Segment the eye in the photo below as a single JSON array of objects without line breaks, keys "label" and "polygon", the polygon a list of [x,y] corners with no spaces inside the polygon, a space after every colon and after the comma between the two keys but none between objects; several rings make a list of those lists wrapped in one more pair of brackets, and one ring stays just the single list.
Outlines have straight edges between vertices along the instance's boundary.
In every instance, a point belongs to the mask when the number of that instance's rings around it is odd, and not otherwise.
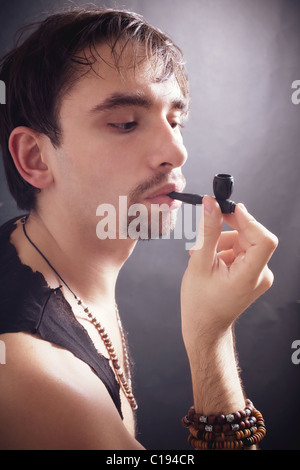
[{"label": "eye", "polygon": [[180,122],[171,122],[170,125],[172,128],[173,129],[180,128],[180,129],[184,127],[182,123]]},{"label": "eye", "polygon": [[170,124],[171,128],[175,130],[176,129],[180,130],[185,127],[184,126],[186,119],[186,113],[178,112],[173,113],[175,114],[170,115],[168,119]]},{"label": "eye", "polygon": [[132,131],[137,125],[137,122],[135,121],[130,121],[132,122],[118,123],[111,123],[108,125],[124,133]]}]

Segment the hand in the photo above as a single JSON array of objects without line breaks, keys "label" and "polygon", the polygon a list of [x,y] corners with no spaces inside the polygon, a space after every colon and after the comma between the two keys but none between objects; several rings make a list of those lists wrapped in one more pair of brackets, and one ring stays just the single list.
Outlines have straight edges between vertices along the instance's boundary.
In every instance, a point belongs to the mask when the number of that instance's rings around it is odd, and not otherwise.
[{"label": "hand", "polygon": [[[267,264],[278,244],[277,238],[250,215],[242,204],[238,204],[234,214],[222,215],[219,206],[214,198],[207,195],[204,199],[204,209],[196,245],[190,252],[191,257],[182,281],[181,294],[182,323],[183,337],[187,348],[194,348],[200,337],[221,335],[228,330],[239,315],[271,286],[273,282],[273,275]],[[221,233],[223,220],[235,230]]]}]

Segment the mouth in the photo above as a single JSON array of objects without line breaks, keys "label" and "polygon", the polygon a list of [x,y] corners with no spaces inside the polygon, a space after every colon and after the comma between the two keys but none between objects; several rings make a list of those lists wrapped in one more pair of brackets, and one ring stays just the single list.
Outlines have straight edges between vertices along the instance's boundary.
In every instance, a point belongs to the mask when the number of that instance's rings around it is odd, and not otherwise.
[{"label": "mouth", "polygon": [[182,202],[171,198],[168,194],[174,192],[182,192],[185,186],[181,183],[169,183],[157,189],[148,195],[144,200],[152,204],[167,204],[171,208],[177,208],[181,206]]}]

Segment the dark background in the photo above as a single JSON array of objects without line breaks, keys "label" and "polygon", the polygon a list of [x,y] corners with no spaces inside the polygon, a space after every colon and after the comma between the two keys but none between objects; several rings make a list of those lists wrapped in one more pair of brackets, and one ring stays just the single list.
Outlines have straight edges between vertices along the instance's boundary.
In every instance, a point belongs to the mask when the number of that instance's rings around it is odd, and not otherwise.
[{"label": "dark background", "polygon": [[[94,1],[95,4],[134,10],[170,35],[182,49],[186,57],[192,95],[191,117],[184,131],[185,142],[190,157],[184,168],[188,191],[212,194],[212,179],[215,173],[232,173],[235,178],[234,200],[243,202],[254,216],[278,236],[280,245],[269,264],[276,277],[272,289],[257,301],[239,320],[236,327],[237,347],[246,393],[263,413],[267,423],[268,433],[262,444],[263,449],[300,449],[300,420],[299,388],[300,366],[292,363],[292,342],[300,338],[300,300],[299,283],[300,239],[299,235],[300,169],[299,157],[300,137],[300,106],[292,103],[292,81],[300,79],[300,0],[149,0],[125,1]],[[139,403],[138,417],[139,439],[147,449],[187,449],[186,434],[179,421],[192,403],[189,367],[181,337],[179,300],[180,282],[188,260],[186,241],[172,239],[139,243],[134,253],[121,272],[118,285],[118,300],[124,324],[129,333],[129,340],[135,364],[136,397]],[[66,2],[33,0],[2,0],[0,7],[0,54],[7,51],[19,26],[65,6],[86,4],[79,1]],[[7,189],[1,165],[0,223],[19,213]]]}]

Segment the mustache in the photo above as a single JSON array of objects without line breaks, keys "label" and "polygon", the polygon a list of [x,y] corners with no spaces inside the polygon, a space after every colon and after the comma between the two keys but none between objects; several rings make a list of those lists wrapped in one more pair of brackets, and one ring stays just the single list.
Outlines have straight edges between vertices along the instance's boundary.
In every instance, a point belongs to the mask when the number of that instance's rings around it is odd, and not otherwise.
[{"label": "mustache", "polygon": [[[170,180],[170,174],[163,173],[159,173],[152,178],[137,185],[134,189],[130,191],[129,196],[129,200],[132,203],[137,202],[144,194],[146,192],[150,190],[165,184],[175,182]],[[180,182],[185,184],[186,182],[184,175],[180,173],[175,178],[176,182]]]}]

